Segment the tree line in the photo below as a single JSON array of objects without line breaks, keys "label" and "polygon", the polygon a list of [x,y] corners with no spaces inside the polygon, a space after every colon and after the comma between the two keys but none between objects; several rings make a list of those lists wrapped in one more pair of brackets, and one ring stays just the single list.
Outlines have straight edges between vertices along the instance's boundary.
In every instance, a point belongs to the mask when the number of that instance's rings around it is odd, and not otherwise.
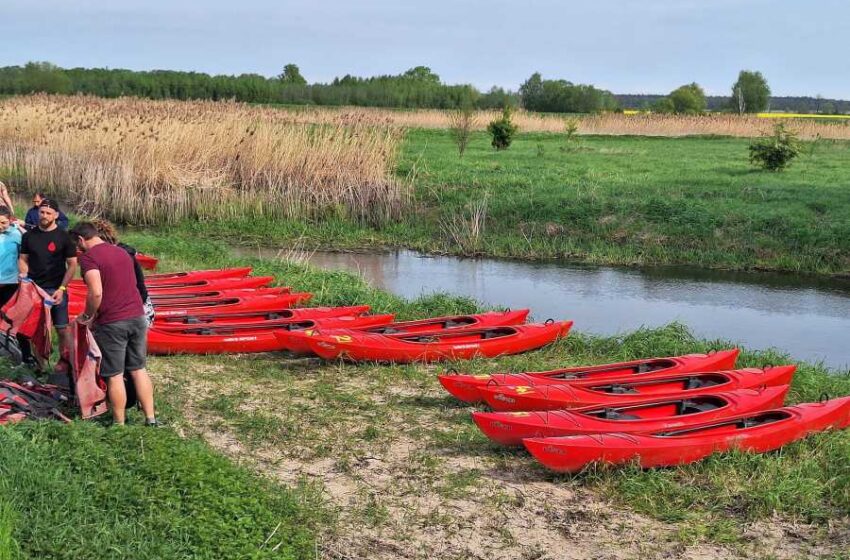
[{"label": "tree line", "polygon": [[723,110],[739,112],[758,112],[768,108],[799,112],[850,112],[850,101],[803,97],[771,98],[767,82],[759,72],[741,71],[729,97],[707,97],[697,83],[681,86],[666,96],[650,95],[617,95],[591,85],[577,84],[561,79],[545,79],[536,71],[515,92],[497,86],[483,92],[469,84],[453,85],[443,83],[438,75],[426,66],[418,66],[400,74],[369,77],[345,76],[336,78],[330,83],[308,83],[296,64],[287,64],[279,75],[271,78],[257,74],[223,75],[164,70],[136,71],[121,69],[77,68],[65,69],[46,62],[30,62],[23,66],[0,67],[0,94],[12,95],[39,92],[66,94],[82,93],[104,97],[134,96],[155,99],[188,99],[235,100],[244,102],[304,105],[453,109],[463,108],[498,109],[509,106],[540,112],[588,113],[626,109],[648,109],[659,112],[690,113]]}]

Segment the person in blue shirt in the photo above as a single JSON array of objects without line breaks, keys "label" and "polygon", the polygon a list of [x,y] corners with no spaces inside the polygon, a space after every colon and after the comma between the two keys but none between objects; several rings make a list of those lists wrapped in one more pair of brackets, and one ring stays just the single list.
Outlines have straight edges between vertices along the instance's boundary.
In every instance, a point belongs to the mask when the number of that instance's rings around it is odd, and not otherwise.
[{"label": "person in blue shirt", "polygon": [[[39,223],[39,207],[42,201],[47,197],[45,193],[41,192],[36,192],[33,196],[33,206],[28,211],[25,217],[25,227],[28,229],[33,229],[37,227]],[[68,229],[69,222],[67,217],[64,213],[60,211],[59,216],[56,223],[60,229],[64,230]]]},{"label": "person in blue shirt", "polygon": [[21,232],[12,221],[12,211],[6,206],[0,206],[0,307],[6,304],[13,296],[17,290],[19,278],[18,267],[18,260],[22,236]]}]

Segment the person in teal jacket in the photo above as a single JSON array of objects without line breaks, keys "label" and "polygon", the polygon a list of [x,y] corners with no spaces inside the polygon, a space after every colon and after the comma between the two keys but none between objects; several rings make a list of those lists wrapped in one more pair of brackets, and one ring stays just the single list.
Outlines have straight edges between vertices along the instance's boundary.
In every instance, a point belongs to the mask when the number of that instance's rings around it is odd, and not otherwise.
[{"label": "person in teal jacket", "polygon": [[21,244],[22,234],[18,227],[12,221],[12,211],[6,206],[0,206],[0,307],[6,304],[17,291],[19,279],[18,268],[18,260]]}]

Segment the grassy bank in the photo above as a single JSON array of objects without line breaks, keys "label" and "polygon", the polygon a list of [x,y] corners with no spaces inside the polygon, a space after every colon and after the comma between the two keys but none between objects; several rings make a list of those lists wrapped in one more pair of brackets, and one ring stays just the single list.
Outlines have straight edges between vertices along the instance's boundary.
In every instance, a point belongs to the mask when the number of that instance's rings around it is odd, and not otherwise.
[{"label": "grassy bank", "polygon": [[758,269],[827,274],[850,274],[850,186],[844,173],[850,163],[850,143],[823,141],[808,145],[807,154],[785,173],[758,172],[747,163],[747,140],[728,138],[583,137],[568,143],[563,135],[525,134],[507,152],[493,152],[483,134],[474,135],[472,145],[461,160],[446,131],[410,130],[398,174],[413,177],[419,207],[401,220],[378,228],[360,227],[342,219],[310,223],[283,221],[247,220],[184,224],[185,229],[237,241],[288,244],[299,238],[305,246],[354,249],[403,246],[430,252],[535,259],[562,258],[586,262],[637,265],[683,264],[724,269]]},{"label": "grassy bank", "polygon": [[[182,428],[253,468],[288,483],[307,480],[325,496],[333,521],[323,527],[320,548],[326,557],[429,557],[548,558],[573,547],[600,555],[657,557],[711,554],[729,557],[793,558],[803,556],[839,557],[850,535],[850,472],[846,458],[850,452],[850,432],[822,434],[767,455],[726,454],[688,467],[643,472],[635,469],[594,469],[576,476],[553,476],[520,451],[495,447],[471,424],[469,407],[452,400],[438,385],[435,374],[452,365],[471,372],[512,371],[701,351],[729,345],[722,341],[696,340],[680,325],[610,338],[590,337],[577,333],[543,351],[495,360],[433,366],[389,366],[329,364],[277,355],[159,358],[154,361],[153,373],[171,388],[168,399],[180,414]],[[404,318],[474,309],[474,302],[439,296],[409,302],[376,290],[345,273],[320,272],[285,262],[250,260],[258,272],[277,275],[288,285],[315,292],[317,304],[370,303],[378,311],[394,311]],[[143,250],[164,256],[168,267],[235,265],[223,246],[188,236],[135,233],[127,239]],[[791,402],[818,400],[821,394],[850,394],[850,378],[802,363],[789,396]],[[778,354],[744,352],[740,363],[751,367],[784,362]]]}]

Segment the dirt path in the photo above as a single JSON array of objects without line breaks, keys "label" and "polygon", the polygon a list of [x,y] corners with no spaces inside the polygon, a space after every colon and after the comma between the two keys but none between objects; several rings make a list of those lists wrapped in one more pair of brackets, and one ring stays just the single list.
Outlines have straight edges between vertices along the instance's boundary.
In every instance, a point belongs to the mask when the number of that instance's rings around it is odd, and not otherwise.
[{"label": "dirt path", "polygon": [[187,370],[188,359],[157,360],[153,368],[159,382],[179,389],[179,404],[188,428],[201,434],[214,448],[288,485],[307,484],[320,487],[338,522],[319,538],[322,558],[334,559],[489,559],[764,558],[837,557],[850,546],[848,525],[836,525],[828,538],[815,538],[815,528],[790,524],[778,519],[744,527],[741,542],[723,546],[696,542],[686,526],[664,523],[617,506],[577,482],[553,478],[520,451],[500,451],[482,439],[468,419],[469,410],[448,400],[428,372],[411,368],[359,368],[321,367],[310,361],[229,358],[214,361],[207,359]]}]

